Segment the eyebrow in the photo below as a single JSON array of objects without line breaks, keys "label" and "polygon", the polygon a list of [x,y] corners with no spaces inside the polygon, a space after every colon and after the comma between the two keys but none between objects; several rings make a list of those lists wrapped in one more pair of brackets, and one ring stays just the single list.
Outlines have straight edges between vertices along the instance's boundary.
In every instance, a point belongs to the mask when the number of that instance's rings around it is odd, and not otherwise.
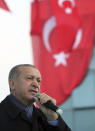
[{"label": "eyebrow", "polygon": [[[35,77],[35,75],[27,75],[27,77]],[[40,77],[38,77],[36,78],[42,80],[42,78]]]}]

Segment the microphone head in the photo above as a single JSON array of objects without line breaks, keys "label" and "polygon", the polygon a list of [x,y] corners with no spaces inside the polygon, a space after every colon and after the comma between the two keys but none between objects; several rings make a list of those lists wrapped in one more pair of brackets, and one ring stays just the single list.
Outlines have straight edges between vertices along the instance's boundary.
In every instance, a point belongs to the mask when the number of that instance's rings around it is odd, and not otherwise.
[{"label": "microphone head", "polygon": [[57,112],[60,116],[61,115],[63,114],[63,110],[59,108],[56,110],[56,114]]},{"label": "microphone head", "polygon": [[33,96],[35,97],[39,97],[39,93],[37,93]]}]

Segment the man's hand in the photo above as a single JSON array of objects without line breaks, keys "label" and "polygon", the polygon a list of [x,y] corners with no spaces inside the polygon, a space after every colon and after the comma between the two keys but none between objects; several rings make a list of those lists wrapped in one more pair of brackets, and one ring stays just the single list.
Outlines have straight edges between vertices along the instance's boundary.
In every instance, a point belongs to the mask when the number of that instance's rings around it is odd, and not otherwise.
[{"label": "man's hand", "polygon": [[52,98],[44,93],[40,93],[38,97],[34,99],[36,100],[36,102],[40,107],[41,110],[45,115],[46,116],[48,121],[54,121],[58,119],[58,114],[50,109],[45,107],[43,104],[50,100],[53,104],[56,104],[56,100]]}]

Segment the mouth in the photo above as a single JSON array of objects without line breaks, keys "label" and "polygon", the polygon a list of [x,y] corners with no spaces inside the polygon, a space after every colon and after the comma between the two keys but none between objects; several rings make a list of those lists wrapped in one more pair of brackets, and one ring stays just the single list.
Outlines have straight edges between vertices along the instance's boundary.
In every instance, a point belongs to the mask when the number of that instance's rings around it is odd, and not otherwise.
[{"label": "mouth", "polygon": [[29,91],[32,95],[36,95],[34,94],[38,93],[38,91],[33,89],[30,89]]}]

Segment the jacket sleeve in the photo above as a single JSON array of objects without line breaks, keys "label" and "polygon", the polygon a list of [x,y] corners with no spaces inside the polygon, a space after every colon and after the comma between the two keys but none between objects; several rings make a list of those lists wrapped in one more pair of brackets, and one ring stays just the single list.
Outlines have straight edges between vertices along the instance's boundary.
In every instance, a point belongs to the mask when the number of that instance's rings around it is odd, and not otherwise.
[{"label": "jacket sleeve", "polygon": [[38,117],[39,121],[39,124],[42,130],[43,128],[43,131],[71,131],[71,129],[69,127],[61,117],[59,114],[59,116],[57,120],[58,120],[58,121],[57,125],[53,125],[49,124],[46,117],[41,110],[38,109],[39,114],[38,112],[39,116],[39,119]]},{"label": "jacket sleeve", "polygon": [[57,126],[49,125],[48,125],[47,129],[48,127],[48,131],[50,130],[55,131],[71,131],[71,130],[61,117],[59,115],[58,121],[58,125]]}]

